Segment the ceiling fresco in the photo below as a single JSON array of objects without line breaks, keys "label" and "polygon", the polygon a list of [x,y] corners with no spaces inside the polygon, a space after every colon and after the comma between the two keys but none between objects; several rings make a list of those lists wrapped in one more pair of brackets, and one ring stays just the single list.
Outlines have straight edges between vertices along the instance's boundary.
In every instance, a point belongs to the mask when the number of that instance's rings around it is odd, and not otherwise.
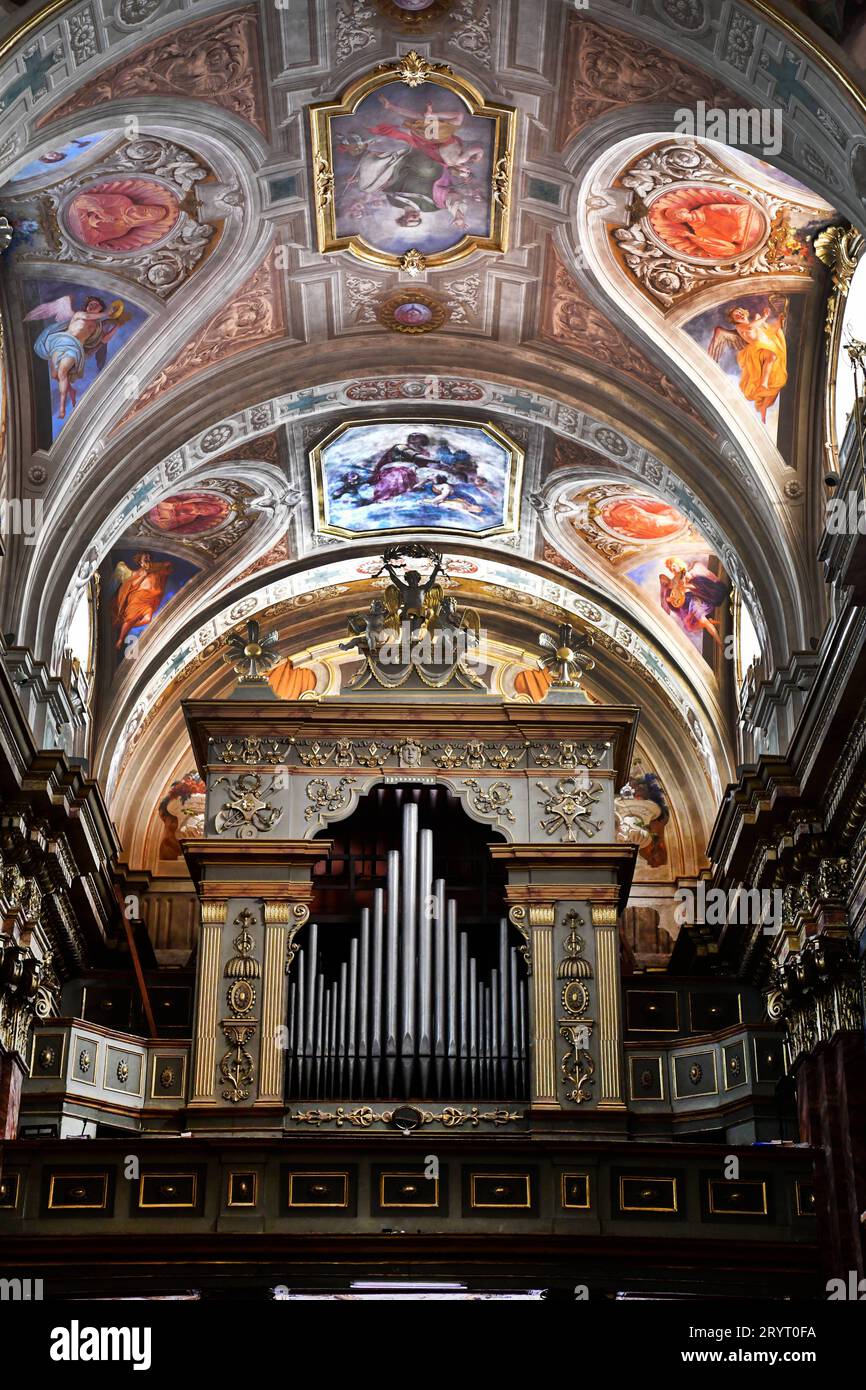
[{"label": "ceiling fresco", "polygon": [[[797,38],[736,0],[722,23],[696,30],[688,6],[593,2],[591,14],[561,0],[505,0],[397,0],[282,6],[171,0],[120,0],[49,15],[31,33],[45,71],[40,79],[16,49],[0,69],[0,210],[13,226],[2,282],[5,468],[18,491],[45,510],[35,544],[13,543],[5,627],[59,670],[71,649],[87,674],[87,761],[108,786],[112,810],[155,871],[178,872],[177,838],[194,831],[198,794],[182,733],[181,697],[222,685],[221,640],[251,614],[274,614],[282,637],[278,698],[309,698],[338,689],[348,662],[339,605],[358,607],[357,587],[374,590],[381,544],[422,535],[445,553],[447,585],[491,615],[496,693],[523,700],[542,695],[534,644],[540,629],[574,617],[594,633],[601,654],[588,697],[639,701],[646,709],[643,751],[619,800],[620,829],[653,884],[697,868],[699,827],[737,764],[742,654],[728,658],[748,626],[748,666],[810,645],[821,600],[804,560],[814,525],[814,426],[807,395],[823,369],[828,272],[813,248],[822,231],[855,220],[866,175],[857,173],[859,107],[812,61],[785,77],[777,55]],[[779,151],[723,144],[677,128],[677,111],[767,104],[784,112]],[[129,760],[134,750],[149,778],[146,797]],[[499,608],[509,602],[517,615],[510,636]]]},{"label": "ceiling fresco", "polygon": [[349,538],[405,531],[448,529],[482,536],[515,531],[519,522],[523,452],[510,438],[488,425],[474,427],[452,421],[415,419],[405,422],[373,422],[344,426],[310,451],[313,484],[318,506],[320,531]]},{"label": "ceiling fresco", "polygon": [[796,180],[760,160],[705,140],[661,140],[629,157],[615,175],[601,174],[593,181],[594,198],[603,199],[608,275],[625,277],[640,293],[643,313],[684,356],[696,381],[710,391],[717,390],[766,433],[788,463],[796,456],[796,428],[800,396],[811,384],[811,347],[824,305],[825,272],[812,247],[816,239],[839,215]]},{"label": "ceiling fresco", "polygon": [[675,506],[652,494],[639,492],[623,483],[608,482],[585,488],[565,497],[557,506],[579,548],[590,546],[616,576],[615,587],[621,593],[623,586],[634,585],[646,602],[662,613],[668,626],[687,638],[712,666],[717,663],[717,650],[722,644],[732,586],[718,557],[712,553],[700,532]]}]

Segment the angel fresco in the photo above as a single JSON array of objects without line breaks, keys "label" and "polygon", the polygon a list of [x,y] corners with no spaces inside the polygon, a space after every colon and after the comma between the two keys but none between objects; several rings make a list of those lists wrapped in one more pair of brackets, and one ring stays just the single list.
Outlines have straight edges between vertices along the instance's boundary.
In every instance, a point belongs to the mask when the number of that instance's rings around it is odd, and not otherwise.
[{"label": "angel fresco", "polygon": [[733,327],[716,326],[707,349],[715,362],[721,363],[726,351],[734,351],[740,372],[739,388],[746,399],[752,402],[766,426],[768,411],[775,403],[788,380],[787,361],[786,325],[788,312],[788,300],[782,295],[769,295],[765,310],[752,314],[745,305],[736,305],[728,311],[728,318]]},{"label": "angel fresco", "polygon": [[142,551],[134,555],[132,570],[122,559],[116,564],[113,576],[116,588],[112,606],[112,619],[116,636],[115,647],[119,651],[134,628],[149,626],[161,605],[173,566],[171,561],[155,561],[150,552]]},{"label": "angel fresco", "polygon": [[705,632],[721,647],[721,639],[717,630],[718,621],[710,616],[728,599],[731,591],[728,582],[713,574],[709,568],[700,561],[670,557],[665,562],[666,571],[659,574],[660,600],[663,610],[678,621],[686,633],[692,636]]},{"label": "angel fresco", "polygon": [[41,303],[25,315],[25,321],[52,320],[37,337],[33,352],[48,363],[51,378],[57,383],[59,394],[59,420],[65,419],[67,407],[74,408],[77,398],[74,383],[82,378],[89,358],[94,358],[98,372],[102,370],[107,360],[109,341],[121,325],[130,320],[122,300],[113,300],[107,309],[105,300],[90,294],[80,308],[73,308],[72,297],[68,294],[54,300]]}]

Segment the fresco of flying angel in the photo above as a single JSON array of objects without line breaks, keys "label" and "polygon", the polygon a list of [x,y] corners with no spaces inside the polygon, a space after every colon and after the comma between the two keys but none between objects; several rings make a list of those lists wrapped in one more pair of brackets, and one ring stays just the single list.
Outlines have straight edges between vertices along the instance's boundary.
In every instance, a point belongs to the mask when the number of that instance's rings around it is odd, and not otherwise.
[{"label": "fresco of flying angel", "polygon": [[37,337],[34,348],[36,355],[48,362],[51,378],[57,382],[59,394],[59,419],[65,419],[67,404],[73,409],[76,403],[75,383],[83,376],[88,357],[93,356],[100,372],[107,361],[109,340],[119,326],[127,320],[122,300],[114,300],[108,308],[103,300],[95,296],[88,296],[82,308],[74,309],[70,295],[40,304],[25,315],[25,321],[51,320]]},{"label": "fresco of flying angel", "polygon": [[744,305],[736,305],[728,311],[728,318],[733,328],[716,327],[707,349],[715,362],[720,363],[728,348],[735,352],[740,374],[739,388],[746,399],[752,402],[766,426],[768,411],[775,403],[788,380],[786,339],[787,299],[781,296],[769,296],[765,310],[752,314]]}]

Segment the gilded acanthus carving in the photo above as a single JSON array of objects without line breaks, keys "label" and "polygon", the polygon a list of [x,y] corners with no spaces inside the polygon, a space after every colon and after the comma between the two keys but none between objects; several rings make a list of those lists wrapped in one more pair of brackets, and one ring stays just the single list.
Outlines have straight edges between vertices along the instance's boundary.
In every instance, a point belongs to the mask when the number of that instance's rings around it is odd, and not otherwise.
[{"label": "gilded acanthus carving", "polygon": [[521,935],[524,942],[517,948],[526,963],[527,974],[531,975],[532,969],[531,937],[532,909],[522,904],[514,904],[509,910],[508,917],[509,921]]},{"label": "gilded acanthus carving", "polygon": [[572,770],[597,768],[605,758],[605,744],[567,740],[536,741],[518,740],[506,742],[476,739],[426,745],[412,739],[382,742],[345,736],[337,739],[290,739],[264,736],[239,739],[215,740],[208,755],[213,766],[245,764],[249,766],[300,766],[316,769],[327,767],[371,769],[429,767],[445,771],[459,770],[512,772],[533,768]]},{"label": "gilded acanthus carving", "polygon": [[280,763],[284,760],[288,744],[286,740],[270,738],[246,737],[240,740],[228,739],[220,746],[220,762],[227,764],[242,764],[253,765],[273,763]]},{"label": "gilded acanthus carving", "polygon": [[595,1064],[587,1046],[593,1026],[587,1022],[560,1021],[559,1028],[560,1036],[567,1040],[568,1046],[561,1060],[561,1074],[566,1087],[566,1097],[575,1104],[581,1104],[592,1099],[592,1092],[591,1088],[594,1083]]},{"label": "gilded acanthus carving", "polygon": [[307,785],[305,791],[309,804],[305,809],[305,819],[310,822],[315,816],[322,824],[325,815],[333,815],[348,808],[351,798],[350,788],[356,779],[352,777],[341,777],[337,783],[330,783],[324,778],[313,779]]},{"label": "gilded acanthus carving", "polygon": [[595,1064],[588,1047],[594,1023],[585,1016],[591,1001],[588,981],[592,979],[592,968],[583,955],[584,943],[578,932],[578,927],[586,924],[574,908],[565,914],[565,922],[568,932],[564,945],[564,957],[557,963],[556,976],[561,983],[560,1001],[564,1015],[558,1022],[560,1036],[567,1041],[568,1047],[561,1059],[560,1070],[566,1089],[566,1098],[578,1105],[592,1099]]},{"label": "gilded acanthus carving", "polygon": [[235,954],[228,959],[223,972],[224,978],[228,980],[227,1003],[234,1018],[222,1020],[220,1026],[230,1048],[220,1059],[219,1072],[227,1087],[222,1093],[223,1099],[235,1104],[247,1099],[256,1073],[253,1058],[247,1047],[257,1031],[257,1023],[249,1017],[256,1003],[257,993],[253,981],[261,978],[261,965],[254,955],[255,945],[250,928],[257,925],[255,914],[244,908],[232,924],[240,929],[233,942]]},{"label": "gilded acanthus carving", "polygon": [[512,796],[511,788],[503,782],[496,782],[483,784],[474,779],[467,779],[462,785],[469,790],[469,803],[473,810],[484,816],[491,817],[503,817],[510,822],[514,822],[515,816],[508,804]]},{"label": "gilded acanthus carving", "polygon": [[827,1041],[842,1032],[862,1033],[863,1025],[862,991],[853,947],[848,939],[830,938],[822,934],[809,938],[801,950],[788,956],[783,964],[773,963],[766,999],[767,1012],[771,1020],[784,1024],[789,1067],[802,1054],[809,1054],[819,1042]]},{"label": "gilded acanthus carving", "polygon": [[[324,1125],[333,1123],[338,1129],[347,1124],[356,1129],[366,1129],[376,1123],[390,1125],[394,1124],[394,1110],[375,1111],[371,1106],[360,1106],[350,1109],[338,1105],[334,1110],[315,1109],[291,1112],[291,1120],[318,1128]],[[440,1123],[446,1128],[457,1128],[467,1125],[475,1129],[484,1122],[498,1127],[510,1123],[520,1122],[523,1118],[520,1112],[501,1107],[488,1111],[482,1111],[475,1105],[465,1111],[456,1106],[449,1106],[438,1112],[416,1110],[419,1125]]]},{"label": "gilded acanthus carving", "polygon": [[58,1013],[60,986],[54,967],[52,954],[48,952],[40,961],[30,949],[15,942],[8,936],[0,935],[0,1050],[9,1053],[16,1053],[23,1059],[27,1054],[34,1024],[48,1019]]},{"label": "gilded acanthus carving", "polygon": [[73,96],[39,119],[39,126],[123,98],[141,96],[187,97],[214,103],[266,133],[265,112],[262,98],[258,43],[258,20],[255,6],[230,13],[216,22],[212,15],[138,49],[102,72]]},{"label": "gilded acanthus carving", "polygon": [[825,229],[815,237],[813,248],[816,255],[830,269],[832,276],[832,291],[828,298],[825,325],[825,330],[829,335],[834,329],[840,304],[844,305],[862,247],[863,236],[857,228],[836,226]]}]

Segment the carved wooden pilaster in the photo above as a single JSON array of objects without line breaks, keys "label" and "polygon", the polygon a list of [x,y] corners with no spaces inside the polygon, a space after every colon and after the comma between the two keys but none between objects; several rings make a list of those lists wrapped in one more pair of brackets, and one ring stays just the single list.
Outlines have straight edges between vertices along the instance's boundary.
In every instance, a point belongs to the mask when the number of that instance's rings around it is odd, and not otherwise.
[{"label": "carved wooden pilaster", "polygon": [[599,1056],[600,1060],[598,1109],[625,1110],[623,1084],[622,1045],[623,1041],[619,957],[618,916],[616,905],[592,903],[591,918],[595,936],[596,960]]},{"label": "carved wooden pilaster", "polygon": [[198,955],[196,1001],[193,1047],[193,1080],[190,1105],[213,1105],[216,1100],[216,1039],[218,1007],[219,972],[223,929],[227,914],[227,901],[218,899],[212,899],[201,903],[201,930]]},{"label": "carved wooden pilaster", "polygon": [[[259,1080],[257,1105],[282,1105],[285,1080],[285,1025],[287,1001],[287,977],[296,954],[295,938],[310,916],[310,907],[305,901],[265,901],[264,908],[265,937],[262,988],[261,1037],[259,1057]],[[310,895],[313,886],[308,884]]]}]

